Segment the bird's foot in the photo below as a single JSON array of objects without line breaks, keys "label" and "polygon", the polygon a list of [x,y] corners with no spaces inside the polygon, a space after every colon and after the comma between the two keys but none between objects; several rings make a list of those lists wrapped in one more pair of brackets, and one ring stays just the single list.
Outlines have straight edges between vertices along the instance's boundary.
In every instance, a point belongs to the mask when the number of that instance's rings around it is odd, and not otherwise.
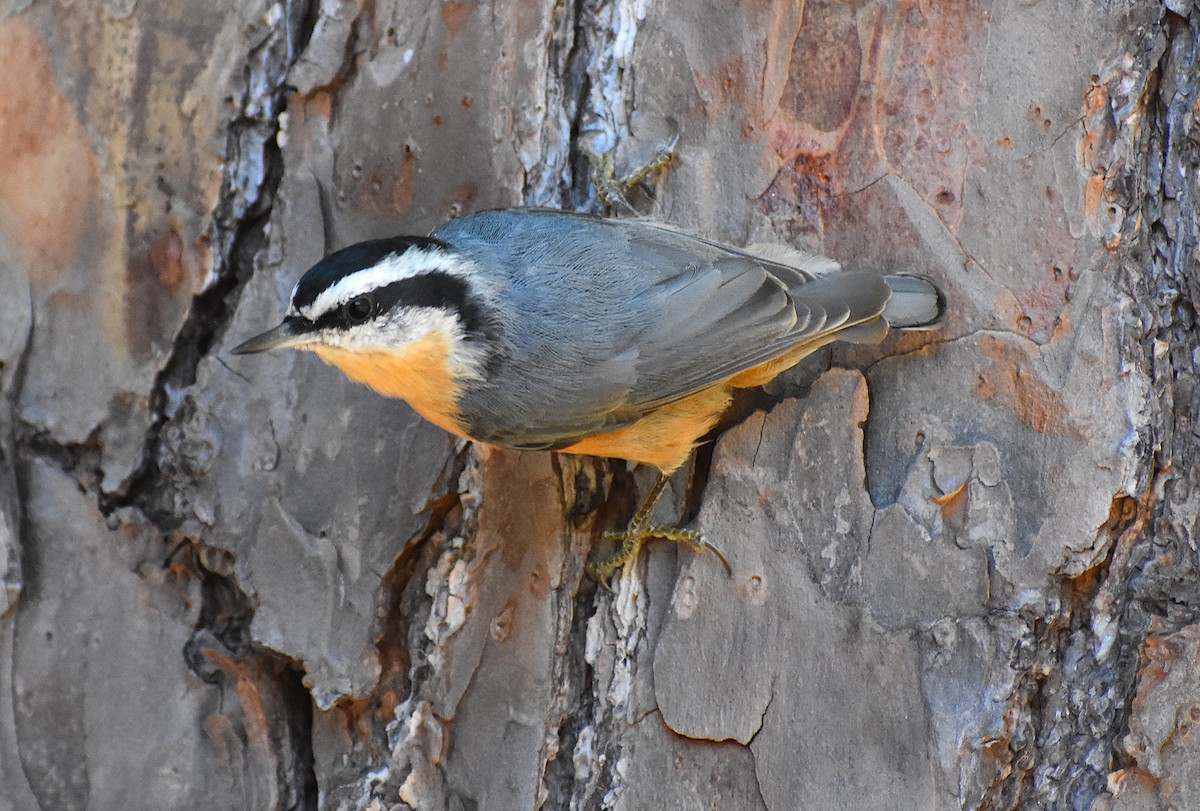
[{"label": "bird's foot", "polygon": [[700,532],[658,525],[640,525],[635,521],[624,531],[605,532],[602,537],[607,541],[619,541],[621,545],[618,551],[610,557],[588,564],[587,573],[607,590],[612,591],[610,583],[613,572],[626,563],[635,559],[646,542],[657,540],[665,540],[685,544],[700,552],[710,552],[716,555],[728,574],[732,573],[730,565],[721,551],[715,546],[705,540]]},{"label": "bird's foot", "polygon": [[652,175],[668,166],[674,156],[679,140],[679,134],[677,130],[667,142],[659,146],[649,159],[622,177],[616,176],[615,148],[601,151],[595,145],[599,136],[581,138],[581,149],[590,166],[590,178],[600,200],[607,205],[624,210],[634,215],[639,214],[627,198],[627,194]]}]

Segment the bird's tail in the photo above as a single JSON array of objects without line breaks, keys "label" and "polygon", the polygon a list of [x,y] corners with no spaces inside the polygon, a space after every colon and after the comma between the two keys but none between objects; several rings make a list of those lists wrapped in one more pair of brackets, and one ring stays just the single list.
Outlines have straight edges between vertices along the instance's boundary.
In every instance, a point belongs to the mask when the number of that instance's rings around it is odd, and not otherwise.
[{"label": "bird's tail", "polygon": [[942,292],[932,281],[925,277],[912,275],[886,275],[885,280],[891,290],[891,296],[882,314],[890,327],[904,329],[930,329],[936,327],[943,318],[945,310],[945,298]]}]

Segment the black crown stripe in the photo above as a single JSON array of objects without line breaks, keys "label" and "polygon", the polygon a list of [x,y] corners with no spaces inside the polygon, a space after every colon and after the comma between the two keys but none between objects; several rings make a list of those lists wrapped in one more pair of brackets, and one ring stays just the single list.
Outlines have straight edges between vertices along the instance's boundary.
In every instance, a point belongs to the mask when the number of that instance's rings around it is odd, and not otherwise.
[{"label": "black crown stripe", "polygon": [[448,250],[450,246],[439,240],[427,237],[401,236],[362,242],[337,251],[323,259],[307,271],[298,283],[292,302],[295,308],[299,310],[312,304],[320,294],[345,277],[375,265],[390,255],[402,255],[413,247],[429,250]]}]

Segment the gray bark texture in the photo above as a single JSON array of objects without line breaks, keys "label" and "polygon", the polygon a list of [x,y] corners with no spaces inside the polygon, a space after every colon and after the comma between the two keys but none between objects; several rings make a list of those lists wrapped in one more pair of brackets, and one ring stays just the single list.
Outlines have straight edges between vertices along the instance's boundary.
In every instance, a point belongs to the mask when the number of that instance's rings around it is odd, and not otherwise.
[{"label": "gray bark texture", "polygon": [[[1186,0],[757,0],[733,4],[691,0],[212,0],[0,0],[0,747],[0,811],[102,809],[1009,809],[1200,809],[1200,351],[1197,347],[1200,6]],[[470,447],[302,353],[233,358],[228,348],[277,322],[295,279],[323,254],[366,237],[425,232],[453,215],[522,203],[598,210],[581,146],[616,147],[618,168],[634,166],[678,128],[681,145],[669,171],[633,200],[646,214],[729,243],[779,242],[822,251],[848,266],[930,274],[944,287],[950,311],[940,331],[892,336],[880,347],[832,347],[751,399],[658,508],[660,520],[687,520],[729,557],[731,576],[710,556],[658,544],[603,591],[583,574],[594,540],[627,520],[651,473],[600,460]]]}]

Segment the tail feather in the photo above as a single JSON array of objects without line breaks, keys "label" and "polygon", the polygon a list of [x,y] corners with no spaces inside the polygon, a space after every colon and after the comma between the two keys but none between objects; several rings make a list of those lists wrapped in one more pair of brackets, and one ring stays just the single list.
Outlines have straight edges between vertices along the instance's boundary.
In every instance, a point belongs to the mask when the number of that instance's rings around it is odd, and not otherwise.
[{"label": "tail feather", "polygon": [[945,299],[941,290],[930,280],[925,277],[912,275],[888,275],[884,277],[891,290],[891,296],[882,314],[890,327],[905,329],[928,329],[936,327],[943,318],[945,310]]}]

